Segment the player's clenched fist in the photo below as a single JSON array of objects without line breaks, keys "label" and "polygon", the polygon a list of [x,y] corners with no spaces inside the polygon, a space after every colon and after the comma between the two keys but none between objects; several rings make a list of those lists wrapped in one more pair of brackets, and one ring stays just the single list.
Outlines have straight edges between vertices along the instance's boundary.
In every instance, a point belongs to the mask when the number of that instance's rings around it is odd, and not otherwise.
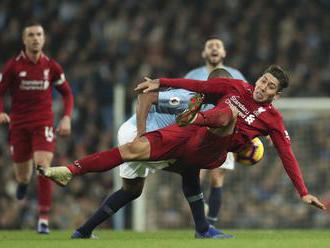
[{"label": "player's clenched fist", "polygon": [[0,124],[10,123],[8,122],[10,122],[10,117],[5,113],[0,113]]}]

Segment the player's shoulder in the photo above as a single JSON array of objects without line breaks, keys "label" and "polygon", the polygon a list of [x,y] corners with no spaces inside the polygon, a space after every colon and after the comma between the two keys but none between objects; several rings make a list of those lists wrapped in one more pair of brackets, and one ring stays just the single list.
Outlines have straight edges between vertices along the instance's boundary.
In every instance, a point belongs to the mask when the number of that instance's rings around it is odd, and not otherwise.
[{"label": "player's shoulder", "polygon": [[18,61],[20,60],[19,56],[14,56],[14,57],[7,59],[4,63],[2,67],[2,72],[4,73],[15,70],[15,69],[20,62]]},{"label": "player's shoulder", "polygon": [[225,65],[224,64],[224,69],[225,69],[234,77],[232,78],[239,79],[245,81],[246,81],[245,77],[243,75],[238,69]]},{"label": "player's shoulder", "polygon": [[7,60],[6,59],[5,65],[15,66],[17,64],[21,62],[25,59],[25,54],[22,52],[20,52],[20,53],[12,57]]},{"label": "player's shoulder", "polygon": [[268,109],[267,114],[268,112],[269,118],[270,116],[272,120],[276,120],[275,124],[276,123],[283,122],[283,117],[280,111],[272,104],[271,104],[267,107]]},{"label": "player's shoulder", "polygon": [[205,66],[201,66],[196,68],[195,68],[189,71],[185,76],[185,78],[191,78],[200,77],[204,75],[205,73],[207,78],[207,71]]},{"label": "player's shoulder", "polygon": [[45,55],[44,58],[50,67],[51,68],[56,71],[62,72],[62,66],[53,58],[51,58]]}]

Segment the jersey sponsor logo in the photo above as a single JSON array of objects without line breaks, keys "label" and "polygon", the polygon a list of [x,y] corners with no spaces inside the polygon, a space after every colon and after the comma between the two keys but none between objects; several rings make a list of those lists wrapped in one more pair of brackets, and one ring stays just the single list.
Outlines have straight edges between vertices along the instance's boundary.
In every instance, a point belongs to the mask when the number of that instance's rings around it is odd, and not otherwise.
[{"label": "jersey sponsor logo", "polygon": [[181,101],[180,98],[176,97],[171,97],[169,100],[169,104],[172,106],[178,106],[179,105]]},{"label": "jersey sponsor logo", "polygon": [[44,80],[22,80],[20,86],[18,87],[22,90],[47,90],[49,86],[49,82],[48,80],[42,81]]},{"label": "jersey sponsor logo", "polygon": [[[231,96],[225,100],[225,103],[229,105],[230,106],[235,107],[237,108],[239,112],[238,116],[242,118],[248,125],[251,125],[256,119],[256,115],[251,113],[250,112],[239,100],[240,97],[238,96]],[[257,109],[260,110],[260,109],[261,108]]]},{"label": "jersey sponsor logo", "polygon": [[26,77],[27,73],[26,71],[23,71],[19,72],[19,77]]}]

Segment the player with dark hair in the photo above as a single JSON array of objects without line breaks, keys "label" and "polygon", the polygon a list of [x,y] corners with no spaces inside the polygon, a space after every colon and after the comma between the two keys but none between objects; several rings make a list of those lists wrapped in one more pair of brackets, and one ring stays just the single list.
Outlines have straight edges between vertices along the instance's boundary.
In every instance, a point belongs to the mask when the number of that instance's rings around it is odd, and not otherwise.
[{"label": "player with dark hair", "polygon": [[[33,163],[45,167],[49,167],[51,163],[55,146],[55,134],[53,124],[54,119],[52,109],[52,94],[53,86],[59,91],[63,98],[64,106],[64,115],[59,124],[58,129],[59,135],[65,136],[70,134],[71,128],[71,116],[73,105],[73,98],[70,87],[66,80],[61,66],[55,61],[49,58],[42,52],[45,42],[45,34],[42,25],[35,22],[25,25],[22,34],[24,49],[18,56],[11,59],[5,64],[0,77],[0,124],[9,123],[9,136],[11,148],[11,153],[14,163],[14,168],[16,179],[18,183],[16,194],[17,199],[21,200],[25,197],[28,185],[31,179],[33,168]],[[37,229],[38,233],[49,234],[48,216],[51,205],[51,198],[52,192],[51,181],[39,175],[37,175],[38,210],[39,214]],[[11,107],[10,116],[4,112],[3,97],[8,89],[11,96]]]},{"label": "player with dark hair", "polygon": [[[240,71],[234,68],[228,66],[223,63],[227,55],[225,47],[222,40],[219,37],[213,36],[208,38],[205,42],[201,55],[205,63],[205,65],[194,69],[188,72],[184,77],[188,79],[204,80],[208,79],[210,72],[217,68],[223,68],[231,76],[226,76],[241,80],[246,81],[244,77]],[[210,192],[208,198],[207,219],[210,224],[215,225],[218,220],[218,217],[222,204],[223,186],[226,173],[235,169],[235,164],[234,157],[232,153],[228,153],[227,158],[223,165],[209,172],[210,176]],[[212,104],[203,106],[202,110],[206,110],[215,106],[211,105]],[[202,179],[205,179],[206,174],[205,171],[202,171]]]},{"label": "player with dark hair", "polygon": [[255,137],[269,135],[273,141],[287,173],[301,197],[302,201],[322,209],[326,207],[314,196],[308,193],[297,161],[291,149],[290,138],[284,126],[281,114],[271,105],[272,101],[280,96],[282,90],[288,86],[288,77],[282,68],[278,66],[270,66],[256,82],[255,86],[251,86],[243,81],[225,78],[216,78],[204,81],[185,79],[170,79],[164,78],[152,80],[147,79],[136,87],[136,91],[146,93],[157,90],[161,87],[167,87],[184,88],[192,91],[204,93],[206,102],[213,103],[216,107],[204,112],[199,112],[192,118],[182,124],[190,124],[184,127],[174,125],[147,133],[131,142],[113,149],[93,154],[75,161],[71,165],[48,168],[39,168],[39,172],[61,185],[66,185],[71,181],[73,176],[90,172],[101,172],[109,170],[126,161],[143,161],[176,160],[177,165],[193,165],[200,168],[212,169],[224,162],[228,151],[237,152],[244,148],[246,144]]},{"label": "player with dark hair", "polygon": [[[145,178],[151,173],[161,169],[180,174],[182,179],[182,188],[184,195],[190,206],[195,225],[195,237],[200,239],[203,238],[220,239],[233,238],[232,235],[226,234],[209,224],[205,216],[203,193],[201,192],[199,175],[200,169],[196,167],[175,164],[171,166],[169,161],[150,162],[142,161],[132,161],[123,163],[119,167],[119,174],[122,179],[122,187],[118,190],[107,197],[92,216],[72,234],[71,239],[94,238],[92,234],[93,230],[104,221],[112,216],[121,208],[140,196],[144,187]],[[118,134],[118,144],[121,145],[131,142],[137,137],[143,135],[146,131],[150,132],[175,123],[175,114],[179,114],[189,106],[190,98],[193,101],[197,99],[194,93],[186,90],[178,89],[165,89],[160,92],[153,92],[138,95],[136,113],[119,127]],[[217,73],[211,72],[210,77],[228,77],[230,76],[226,70]],[[199,108],[202,102],[200,102]]]}]

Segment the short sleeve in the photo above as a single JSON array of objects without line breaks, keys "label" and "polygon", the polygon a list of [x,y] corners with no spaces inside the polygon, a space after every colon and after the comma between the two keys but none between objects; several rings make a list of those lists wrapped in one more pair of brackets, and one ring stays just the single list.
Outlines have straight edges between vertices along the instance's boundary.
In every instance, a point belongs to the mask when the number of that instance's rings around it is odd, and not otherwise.
[{"label": "short sleeve", "polygon": [[187,90],[181,89],[180,89],[173,90],[163,91],[159,92],[158,102],[158,106],[163,108],[167,108],[172,110],[182,111],[188,107],[188,103],[190,99],[195,93]]}]

